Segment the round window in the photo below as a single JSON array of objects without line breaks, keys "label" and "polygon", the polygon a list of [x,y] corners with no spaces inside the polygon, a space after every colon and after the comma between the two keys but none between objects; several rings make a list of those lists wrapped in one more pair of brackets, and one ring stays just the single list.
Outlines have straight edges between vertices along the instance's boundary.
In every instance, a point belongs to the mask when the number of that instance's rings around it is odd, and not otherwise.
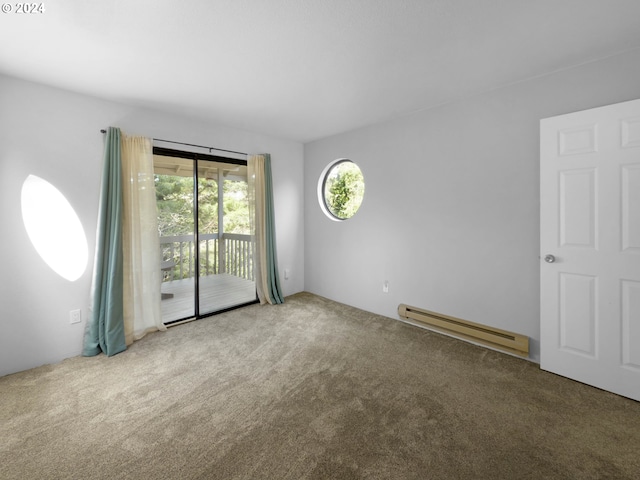
[{"label": "round window", "polygon": [[334,220],[344,220],[352,217],[357,211],[362,203],[365,187],[363,175],[359,167],[354,163],[347,159],[340,159],[333,162],[326,167],[321,176],[318,187],[318,194],[320,205],[323,210],[328,217]]}]

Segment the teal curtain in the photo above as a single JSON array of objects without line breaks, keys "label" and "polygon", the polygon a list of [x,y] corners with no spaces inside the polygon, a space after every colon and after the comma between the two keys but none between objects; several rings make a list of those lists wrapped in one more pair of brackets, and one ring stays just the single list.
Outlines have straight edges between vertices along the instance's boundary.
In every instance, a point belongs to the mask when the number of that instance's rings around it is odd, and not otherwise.
[{"label": "teal curtain", "polygon": [[278,271],[278,266],[276,246],[275,217],[273,199],[273,190],[270,154],[264,154],[264,176],[265,186],[264,190],[265,214],[265,230],[266,252],[266,272],[268,289],[266,293],[271,299],[271,304],[280,304],[284,302]]},{"label": "teal curtain", "polygon": [[94,356],[102,352],[111,356],[126,350],[123,309],[123,259],[122,236],[122,219],[121,132],[118,128],[109,127],[106,134],[104,154],[104,161],[98,218],[94,271],[91,295],[91,311],[85,334],[83,356]]},{"label": "teal curtain", "polygon": [[247,160],[249,191],[249,204],[251,223],[251,231],[255,241],[255,256],[254,267],[256,283],[256,293],[261,304],[280,304],[284,301],[278,273],[274,208],[273,201],[273,191],[270,154],[261,154],[259,155],[249,155]]}]

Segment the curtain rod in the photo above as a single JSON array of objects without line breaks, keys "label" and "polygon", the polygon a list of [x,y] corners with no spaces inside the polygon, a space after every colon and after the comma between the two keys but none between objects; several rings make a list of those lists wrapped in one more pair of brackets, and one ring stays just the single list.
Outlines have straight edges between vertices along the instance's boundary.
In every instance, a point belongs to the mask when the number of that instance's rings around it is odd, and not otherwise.
[{"label": "curtain rod", "polygon": [[[153,138],[152,140],[155,141],[163,142],[182,145],[208,149],[210,154],[212,150],[224,152],[231,153],[248,156],[247,153],[229,150],[212,147],[193,144],[166,140]],[[104,134],[108,131],[104,129],[101,129],[100,132]]]}]

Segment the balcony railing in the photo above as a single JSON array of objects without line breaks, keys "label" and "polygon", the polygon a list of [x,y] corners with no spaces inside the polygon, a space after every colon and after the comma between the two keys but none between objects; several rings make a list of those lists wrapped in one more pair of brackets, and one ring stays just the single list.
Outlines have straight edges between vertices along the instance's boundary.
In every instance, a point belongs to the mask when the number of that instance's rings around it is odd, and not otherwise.
[{"label": "balcony railing", "polygon": [[[199,258],[200,268],[199,273],[200,277],[225,273],[249,280],[254,281],[254,244],[252,235],[234,234],[224,233],[221,240],[218,234],[199,234]],[[172,236],[160,237],[160,243],[164,268],[163,282],[189,278],[195,275],[196,261],[193,235]]]}]

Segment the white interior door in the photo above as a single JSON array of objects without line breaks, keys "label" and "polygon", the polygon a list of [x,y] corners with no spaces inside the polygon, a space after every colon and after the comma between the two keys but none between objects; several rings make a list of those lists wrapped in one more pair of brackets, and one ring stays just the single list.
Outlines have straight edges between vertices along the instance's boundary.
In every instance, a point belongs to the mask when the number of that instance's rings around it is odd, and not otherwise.
[{"label": "white interior door", "polygon": [[541,368],[636,400],[640,400],[640,99],[541,120]]}]

